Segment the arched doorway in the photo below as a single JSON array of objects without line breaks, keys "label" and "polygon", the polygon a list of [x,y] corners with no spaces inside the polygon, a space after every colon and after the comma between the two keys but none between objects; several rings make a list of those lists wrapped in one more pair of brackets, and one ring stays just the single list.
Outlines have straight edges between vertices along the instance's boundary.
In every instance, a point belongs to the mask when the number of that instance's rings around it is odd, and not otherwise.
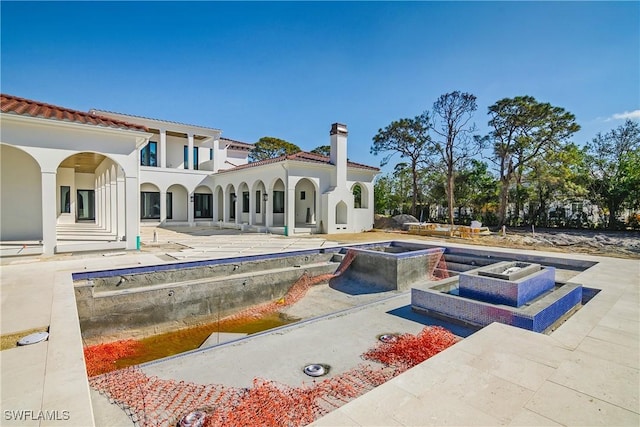
[{"label": "arched doorway", "polygon": [[56,186],[60,195],[58,202],[59,223],[80,222],[94,223],[108,231],[115,230],[115,224],[111,224],[110,218],[117,218],[117,208],[124,209],[124,194],[118,195],[119,190],[123,192],[124,188],[120,189],[117,183],[118,175],[124,180],[124,174],[120,173],[121,169],[117,163],[103,154],[92,152],[81,152],[68,157],[59,164],[56,175]]},{"label": "arched doorway", "polygon": [[226,189],[224,201],[224,204],[226,207],[224,214],[225,216],[225,222],[229,222],[236,223],[236,211],[237,213],[236,204],[237,196],[235,188],[232,184],[229,184]]},{"label": "arched doorway", "polygon": [[166,200],[166,217],[167,221],[180,222],[184,222],[188,221],[188,192],[186,188],[179,184],[173,184],[167,189]]},{"label": "arched doorway", "polygon": [[237,196],[238,198],[237,202],[237,206],[239,217],[239,223],[249,223],[250,209],[250,194],[248,186],[244,181],[238,186],[238,192]]},{"label": "arched doorway", "polygon": [[0,206],[0,216],[1,220],[0,233],[3,241],[18,241],[43,240],[42,180],[40,165],[31,155],[20,149],[6,144],[0,144],[0,192],[2,199]]},{"label": "arched doorway", "polygon": [[154,220],[156,221],[160,219],[161,207],[161,197],[159,188],[155,185],[150,183],[142,183],[140,186],[140,219],[143,221]]},{"label": "arched doorway", "polygon": [[213,198],[211,189],[207,186],[201,185],[196,188],[194,192],[194,220],[209,220],[209,221],[213,219]]},{"label": "arched doorway", "polygon": [[306,178],[303,178],[297,182],[295,189],[295,218],[296,226],[303,226],[316,225],[317,199],[316,186],[312,181]]},{"label": "arched doorway", "polygon": [[253,224],[260,225],[266,225],[266,207],[268,199],[268,196],[264,182],[261,180],[257,180],[253,185],[252,189],[252,193],[254,198],[254,202],[253,213],[250,214],[253,215]]},{"label": "arched doorway", "polygon": [[273,183],[272,198],[272,202],[273,226],[280,227],[285,226],[285,189],[284,182],[279,178]]}]

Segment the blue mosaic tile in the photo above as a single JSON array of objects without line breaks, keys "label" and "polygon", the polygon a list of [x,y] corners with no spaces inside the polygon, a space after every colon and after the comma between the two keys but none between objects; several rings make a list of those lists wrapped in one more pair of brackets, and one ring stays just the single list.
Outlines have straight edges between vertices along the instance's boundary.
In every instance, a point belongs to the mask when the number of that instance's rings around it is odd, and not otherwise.
[{"label": "blue mosaic tile", "polygon": [[529,302],[553,288],[555,283],[555,267],[543,267],[542,270],[518,280],[512,281],[478,275],[477,272],[467,273],[461,273],[459,276],[459,294],[463,297],[495,304],[505,304],[515,307],[519,307]]},{"label": "blue mosaic tile", "polygon": [[566,313],[582,301],[582,285],[571,284],[565,289],[560,288],[555,295],[550,294],[529,307],[521,308],[494,305],[486,302],[473,300],[457,296],[454,291],[446,293],[431,289],[412,289],[411,300],[412,308],[429,313],[480,326],[485,326],[497,322],[537,332],[543,332]]}]

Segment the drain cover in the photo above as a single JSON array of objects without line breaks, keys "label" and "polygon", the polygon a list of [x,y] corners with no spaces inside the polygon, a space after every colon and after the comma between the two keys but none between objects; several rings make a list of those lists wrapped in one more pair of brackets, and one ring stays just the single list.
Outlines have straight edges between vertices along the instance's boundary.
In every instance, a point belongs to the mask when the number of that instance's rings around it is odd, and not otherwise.
[{"label": "drain cover", "polygon": [[176,427],[203,427],[206,416],[206,414],[204,411],[196,410],[185,415],[181,418]]},{"label": "drain cover", "polygon": [[323,365],[319,364],[312,364],[305,366],[303,370],[305,374],[306,374],[313,377],[317,377],[325,375],[327,372],[327,370]]},{"label": "drain cover", "polygon": [[21,339],[18,341],[18,345],[21,346],[29,345],[33,344],[47,340],[49,333],[47,332],[38,332],[26,336]]},{"label": "drain cover", "polygon": [[398,335],[396,334],[383,334],[378,337],[378,338],[381,342],[388,343],[396,342],[398,339]]}]

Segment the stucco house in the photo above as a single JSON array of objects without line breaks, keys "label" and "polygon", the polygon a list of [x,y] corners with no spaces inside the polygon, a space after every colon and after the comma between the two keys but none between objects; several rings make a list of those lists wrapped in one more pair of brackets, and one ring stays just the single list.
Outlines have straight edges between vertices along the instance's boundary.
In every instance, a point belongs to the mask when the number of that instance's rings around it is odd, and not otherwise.
[{"label": "stucco house", "polygon": [[360,232],[373,228],[373,181],[379,168],[347,161],[347,126],[336,123],[330,127],[331,153],[329,157],[306,152],[250,163],[248,157],[253,145],[221,137],[220,129],[179,123],[93,109],[84,112],[4,94],[1,98],[0,171],[0,238],[3,255],[22,253],[50,253],[102,249],[136,249],[139,244],[140,227],[147,225],[169,225],[228,227],[289,235],[304,233]]}]

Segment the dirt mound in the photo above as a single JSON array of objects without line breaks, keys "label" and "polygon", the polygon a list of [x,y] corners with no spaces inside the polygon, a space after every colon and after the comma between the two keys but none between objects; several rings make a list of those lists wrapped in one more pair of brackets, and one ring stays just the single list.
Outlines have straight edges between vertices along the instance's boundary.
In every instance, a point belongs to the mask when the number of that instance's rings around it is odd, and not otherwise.
[{"label": "dirt mound", "polygon": [[374,217],[374,228],[380,230],[392,230],[401,228],[395,222],[391,217],[377,214]]},{"label": "dirt mound", "polygon": [[397,215],[392,217],[376,214],[374,218],[374,228],[381,230],[407,230],[406,223],[419,222],[419,220],[412,215],[404,214]]},{"label": "dirt mound", "polygon": [[401,215],[397,215],[392,218],[395,223],[396,223],[404,229],[406,229],[405,224],[410,223],[418,223],[419,221],[418,219],[411,215],[405,214],[399,214]]},{"label": "dirt mound", "polygon": [[589,230],[554,230],[546,229],[533,232],[520,229],[507,229],[507,235],[503,236],[499,232],[482,239],[484,244],[508,247],[531,248],[540,249],[555,248],[564,252],[574,252],[635,258],[640,257],[640,234],[636,232],[612,232]]}]

